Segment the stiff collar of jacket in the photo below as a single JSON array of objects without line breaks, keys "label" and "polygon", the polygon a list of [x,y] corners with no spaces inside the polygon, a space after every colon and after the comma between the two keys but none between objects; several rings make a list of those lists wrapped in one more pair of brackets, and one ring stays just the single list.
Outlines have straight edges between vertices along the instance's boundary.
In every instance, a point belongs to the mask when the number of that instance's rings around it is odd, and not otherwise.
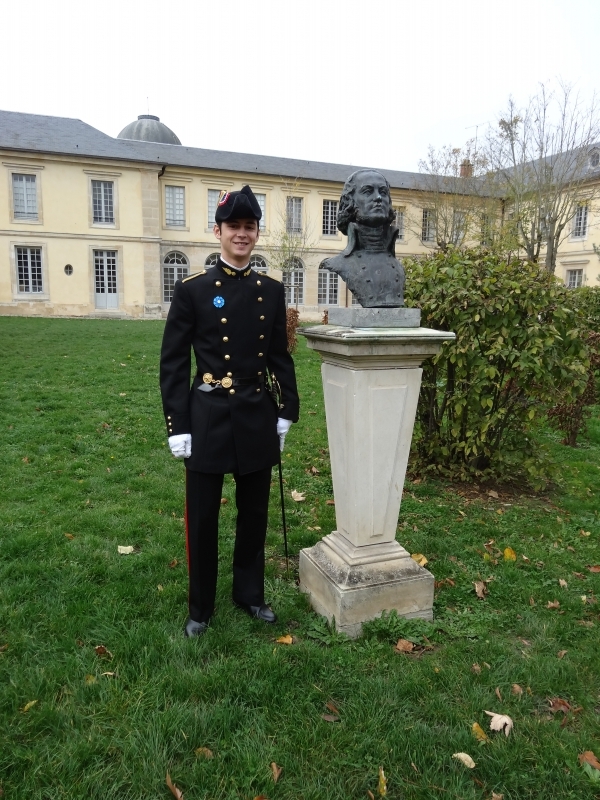
[{"label": "stiff collar of jacket", "polygon": [[216,269],[220,270],[223,274],[231,278],[238,279],[246,278],[252,273],[252,269],[249,264],[246,269],[241,270],[237,270],[232,268],[223,262],[221,258],[219,258],[216,265]]}]

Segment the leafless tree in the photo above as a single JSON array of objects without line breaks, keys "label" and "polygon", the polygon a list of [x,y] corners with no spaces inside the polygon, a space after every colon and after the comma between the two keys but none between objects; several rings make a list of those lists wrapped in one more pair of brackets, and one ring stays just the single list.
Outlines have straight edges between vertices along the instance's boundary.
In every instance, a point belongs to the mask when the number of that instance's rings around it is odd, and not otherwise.
[{"label": "leafless tree", "polygon": [[497,126],[488,131],[485,147],[485,155],[495,183],[495,193],[504,200],[505,213],[503,230],[505,241],[523,249],[528,259],[534,262],[545,260],[546,269],[554,274],[559,245],[591,211],[600,187],[600,173],[594,151],[600,137],[598,110],[596,98],[586,105],[568,85],[560,85],[555,91],[542,84],[537,94],[531,98],[525,108],[518,108],[512,97]]},{"label": "leafless tree", "polygon": [[[269,242],[264,248],[272,268],[281,271],[284,284],[288,285],[292,274],[302,265],[304,266],[306,256],[314,246],[311,219],[302,193],[298,191],[299,180],[289,181],[282,179],[282,190],[275,207],[272,211]],[[295,305],[298,305],[297,292],[293,292],[296,297]]]}]

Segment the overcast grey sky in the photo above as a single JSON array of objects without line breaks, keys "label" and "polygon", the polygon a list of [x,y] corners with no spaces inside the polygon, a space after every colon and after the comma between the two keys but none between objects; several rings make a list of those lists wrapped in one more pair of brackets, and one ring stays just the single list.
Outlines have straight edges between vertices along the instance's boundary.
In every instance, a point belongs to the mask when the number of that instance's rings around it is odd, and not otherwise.
[{"label": "overcast grey sky", "polygon": [[184,145],[416,171],[429,146],[461,145],[502,111],[510,94],[523,103],[540,82],[560,79],[572,83],[587,97],[600,83],[600,60],[597,55],[600,3],[594,0],[426,0],[302,0],[293,4],[284,0],[177,0],[102,0],[33,0],[5,5],[1,14],[4,33],[0,57],[0,109],[79,118],[113,136],[138,115],[150,111],[174,130]]}]

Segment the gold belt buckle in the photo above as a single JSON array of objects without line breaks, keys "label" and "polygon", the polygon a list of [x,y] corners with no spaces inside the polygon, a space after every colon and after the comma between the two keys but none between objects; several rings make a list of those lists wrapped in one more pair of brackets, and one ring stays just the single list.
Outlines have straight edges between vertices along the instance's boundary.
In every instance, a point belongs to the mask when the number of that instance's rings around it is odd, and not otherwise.
[{"label": "gold belt buckle", "polygon": [[213,380],[213,377],[211,373],[204,373],[202,377],[203,383],[208,384],[212,384]]},{"label": "gold belt buckle", "polygon": [[221,385],[222,387],[227,389],[231,387],[233,382],[231,377],[224,377],[221,381]]}]

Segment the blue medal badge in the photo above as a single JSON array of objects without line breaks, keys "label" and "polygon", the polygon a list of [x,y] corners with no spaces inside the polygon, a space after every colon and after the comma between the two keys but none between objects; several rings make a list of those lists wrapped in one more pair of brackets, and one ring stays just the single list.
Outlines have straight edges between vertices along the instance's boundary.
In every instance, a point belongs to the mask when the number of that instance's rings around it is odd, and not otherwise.
[{"label": "blue medal badge", "polygon": [[219,296],[216,296],[213,301],[213,305],[217,308],[221,308],[225,305],[225,301],[223,297]]}]

